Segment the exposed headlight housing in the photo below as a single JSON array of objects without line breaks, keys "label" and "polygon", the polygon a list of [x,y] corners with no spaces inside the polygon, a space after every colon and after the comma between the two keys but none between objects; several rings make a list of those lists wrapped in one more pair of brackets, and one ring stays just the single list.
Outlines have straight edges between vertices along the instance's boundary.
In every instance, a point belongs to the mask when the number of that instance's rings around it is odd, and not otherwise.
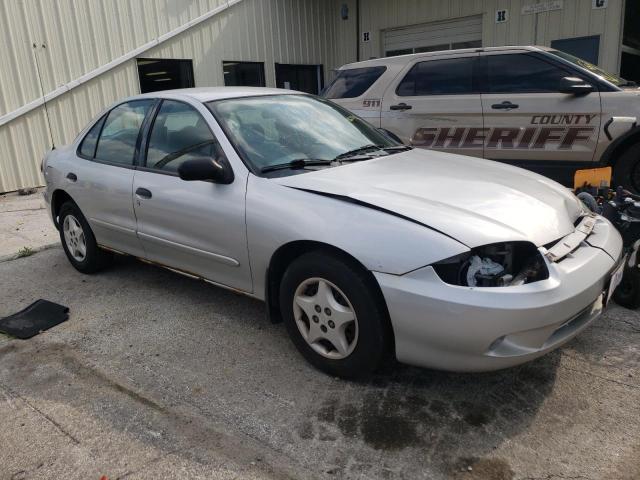
[{"label": "exposed headlight housing", "polygon": [[432,265],[437,274],[444,282],[454,285],[476,287],[502,287],[520,285],[547,279],[549,274],[545,261],[534,244],[527,242],[502,242],[479,247],[459,255],[443,260]]}]

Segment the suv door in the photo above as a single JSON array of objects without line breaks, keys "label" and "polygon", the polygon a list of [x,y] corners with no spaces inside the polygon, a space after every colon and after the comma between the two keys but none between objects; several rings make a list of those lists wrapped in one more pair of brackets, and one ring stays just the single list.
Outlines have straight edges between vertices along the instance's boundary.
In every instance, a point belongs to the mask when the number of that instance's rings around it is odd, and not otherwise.
[{"label": "suv door", "polygon": [[481,97],[473,76],[479,59],[479,53],[468,53],[451,57],[424,57],[407,65],[397,79],[389,85],[382,101],[381,126],[398,136],[402,141],[418,147],[434,149],[480,157],[483,155],[483,123]]},{"label": "suv door", "polygon": [[[177,174],[178,166],[186,160],[205,157],[217,158],[226,155],[205,118],[213,118],[203,105],[200,112],[195,106],[180,101],[165,99],[161,103],[153,120],[149,125],[144,148],[144,162],[135,173],[133,189],[138,235],[144,247],[147,259],[221,284],[248,292],[252,290],[246,238],[245,211],[246,172],[235,171],[235,180],[229,185],[216,184],[208,181],[183,181]],[[179,155],[171,155],[176,152],[186,152]]]},{"label": "suv door", "polygon": [[136,234],[136,223],[132,202],[132,188],[134,173],[134,166],[140,140],[140,130],[145,118],[151,110],[155,100],[151,99],[142,99],[128,102],[118,105],[96,122],[81,141],[76,152],[77,157],[65,173],[67,184],[66,190],[78,205],[89,223],[98,243],[105,246],[137,256],[143,256],[142,248]]},{"label": "suv door", "polygon": [[540,161],[592,162],[597,144],[601,120],[600,94],[596,91],[585,95],[559,93],[569,77],[588,82],[579,74],[537,53],[518,51],[483,53],[482,57],[486,64],[486,85],[483,89],[482,100],[485,127],[488,131],[485,143],[485,158],[524,164]]}]

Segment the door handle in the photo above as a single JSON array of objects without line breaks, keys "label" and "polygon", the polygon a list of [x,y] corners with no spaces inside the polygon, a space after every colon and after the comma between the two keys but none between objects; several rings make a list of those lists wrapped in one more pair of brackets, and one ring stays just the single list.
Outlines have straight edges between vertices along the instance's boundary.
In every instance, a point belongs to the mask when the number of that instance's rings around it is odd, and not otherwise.
[{"label": "door handle", "polygon": [[412,109],[412,106],[405,103],[399,103],[399,104],[389,106],[390,110],[399,110],[401,111],[408,110]]},{"label": "door handle", "polygon": [[152,194],[151,191],[145,188],[141,187],[137,188],[135,192],[137,196],[147,199],[148,199],[152,198]]},{"label": "door handle", "polygon": [[490,107],[493,109],[500,110],[509,110],[519,108],[519,105],[511,103],[510,101],[504,101],[498,104],[494,104]]},{"label": "door handle", "polygon": [[72,182],[76,182],[77,180],[77,175],[71,172],[69,172],[66,176],[66,178]]}]

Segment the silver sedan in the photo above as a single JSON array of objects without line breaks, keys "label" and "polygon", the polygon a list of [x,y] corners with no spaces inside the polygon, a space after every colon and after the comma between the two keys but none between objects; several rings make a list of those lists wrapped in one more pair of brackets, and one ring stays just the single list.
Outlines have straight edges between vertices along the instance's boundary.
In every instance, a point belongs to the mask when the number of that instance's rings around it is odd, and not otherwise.
[{"label": "silver sedan", "polygon": [[577,198],[560,185],[538,175],[500,163],[418,149],[399,144],[339,106],[306,94],[274,89],[246,88],[207,88],[145,94],[123,100],[101,113],[71,145],[51,151],[43,161],[50,211],[70,263],[82,273],[92,273],[105,266],[114,253],[130,255],[265,301],[272,321],[283,320],[294,344],[309,362],[332,375],[352,377],[368,374],[394,355],[400,362],[441,369],[467,371],[499,369],[528,361],[564,344],[598,317],[619,281],[623,263],[621,238],[609,222],[587,212]]}]

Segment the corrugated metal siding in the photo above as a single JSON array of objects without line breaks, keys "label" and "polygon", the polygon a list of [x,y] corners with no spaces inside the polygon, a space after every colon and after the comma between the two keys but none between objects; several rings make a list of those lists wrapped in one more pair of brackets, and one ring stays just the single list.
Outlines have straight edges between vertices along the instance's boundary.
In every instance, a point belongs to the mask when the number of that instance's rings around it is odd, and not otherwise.
[{"label": "corrugated metal siding", "polygon": [[[522,6],[540,3],[536,0],[361,0],[361,31],[369,31],[371,40],[367,43],[360,43],[361,60],[381,56],[383,52],[383,32],[388,29],[477,15],[483,15],[483,23],[482,34],[483,46],[522,45],[536,44],[549,46],[552,40],[592,35],[601,35],[600,55],[599,64],[605,69],[617,72],[619,68],[620,48],[620,41],[623,13],[623,0],[610,0],[606,9],[592,9],[592,2],[587,0],[564,0],[563,10],[541,13],[537,15],[521,15]],[[509,10],[509,21],[502,23],[495,23],[495,10],[504,8]]]},{"label": "corrugated metal siding", "polygon": [[[125,0],[50,1],[44,0],[0,1],[0,64],[16,67],[0,69],[0,115],[10,112],[41,96],[32,43],[47,45],[37,50],[42,75],[43,89],[47,93],[163,34],[227,2],[220,0],[147,0],[136,2]],[[265,61],[267,86],[275,86],[274,62],[323,64],[328,78],[331,70],[344,63],[344,47],[333,39],[346,36],[346,29],[338,23],[340,2],[320,0],[244,0],[225,11],[144,53],[144,57],[183,58],[193,59],[196,86],[223,85],[222,60],[244,60]],[[87,122],[106,106],[120,98],[140,92],[135,60],[131,60],[68,92],[48,103],[54,140],[57,145],[68,143]],[[38,164],[50,145],[44,109],[40,107],[0,127],[0,192],[43,184]]]}]

